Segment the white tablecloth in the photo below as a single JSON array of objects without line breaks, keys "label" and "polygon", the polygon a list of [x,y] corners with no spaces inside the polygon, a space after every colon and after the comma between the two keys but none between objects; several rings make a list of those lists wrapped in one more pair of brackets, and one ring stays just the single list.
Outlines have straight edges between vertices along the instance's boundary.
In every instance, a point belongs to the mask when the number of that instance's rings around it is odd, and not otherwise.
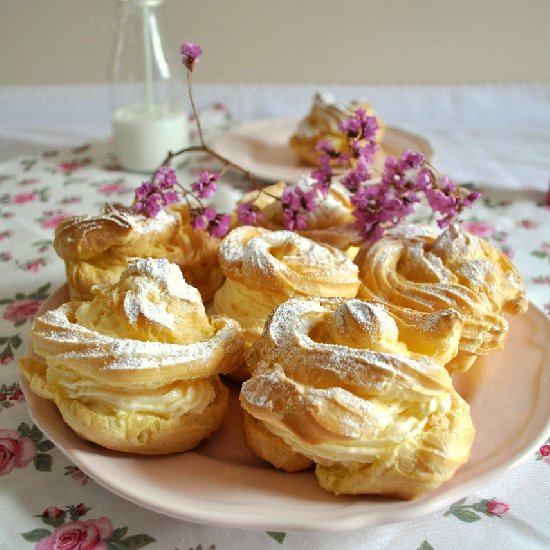
[{"label": "white tablecloth", "polygon": [[[0,300],[0,548],[26,548],[41,543],[45,548],[67,524],[77,531],[95,528],[109,548],[186,548],[199,549],[314,548],[324,549],[393,548],[550,548],[550,459],[543,444],[521,465],[509,471],[500,480],[469,495],[464,502],[412,521],[334,533],[315,533],[250,531],[182,522],[151,512],[114,496],[78,470],[33,427],[18,385],[17,358],[22,354],[30,326],[30,320],[38,304],[63,280],[63,265],[51,248],[53,229],[64,216],[94,211],[106,200],[130,201],[133,187],[140,177],[108,170],[88,158],[109,135],[109,113],[106,87],[94,87],[0,88],[0,261],[2,268]],[[367,96],[386,123],[419,133],[430,140],[436,152],[435,165],[442,172],[461,182],[472,182],[487,192],[486,199],[465,216],[471,227],[505,250],[512,258],[524,276],[530,299],[550,315],[550,209],[544,206],[550,173],[550,85],[521,85],[516,86],[444,87],[253,86],[196,86],[196,96],[199,106],[222,101],[237,120],[305,114],[315,89],[329,90],[343,100]],[[228,194],[236,197],[239,181],[233,176]],[[25,438],[32,440],[33,451],[15,442]]]}]

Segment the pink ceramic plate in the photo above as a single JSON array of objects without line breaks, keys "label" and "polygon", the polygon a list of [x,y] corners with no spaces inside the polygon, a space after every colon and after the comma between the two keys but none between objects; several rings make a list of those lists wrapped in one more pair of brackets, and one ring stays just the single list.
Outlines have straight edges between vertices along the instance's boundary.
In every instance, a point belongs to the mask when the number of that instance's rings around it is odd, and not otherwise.
[{"label": "pink ceramic plate", "polygon": [[[550,322],[540,310],[531,305],[526,316],[510,318],[510,332],[504,350],[487,358],[481,358],[469,372],[455,379],[457,388],[469,403],[477,431],[470,460],[453,478],[438,489],[410,502],[365,497],[335,496],[320,489],[312,471],[291,474],[275,471],[254,457],[245,446],[241,434],[237,387],[232,387],[232,410],[220,430],[192,452],[160,457],[143,457],[112,452],[81,439],[64,423],[54,404],[33,394],[22,379],[32,419],[70,460],[105,488],[143,507],[183,520],[212,524],[279,531],[298,530],[334,531],[408,520],[443,508],[494,480],[531,456],[550,433]],[[65,286],[43,304],[42,311],[56,307],[69,297]]]},{"label": "pink ceramic plate", "polygon": [[[213,147],[218,152],[249,171],[257,178],[268,181],[284,181],[295,184],[302,175],[311,172],[312,168],[300,163],[288,144],[289,138],[295,131],[299,123],[299,119],[293,118],[274,118],[258,120],[238,125],[226,133],[219,136],[214,140]],[[388,155],[398,155],[407,148],[421,152],[430,161],[433,157],[433,149],[426,139],[410,132],[394,127],[386,127],[381,146],[382,152],[377,158],[377,163],[383,165],[384,158]]]}]

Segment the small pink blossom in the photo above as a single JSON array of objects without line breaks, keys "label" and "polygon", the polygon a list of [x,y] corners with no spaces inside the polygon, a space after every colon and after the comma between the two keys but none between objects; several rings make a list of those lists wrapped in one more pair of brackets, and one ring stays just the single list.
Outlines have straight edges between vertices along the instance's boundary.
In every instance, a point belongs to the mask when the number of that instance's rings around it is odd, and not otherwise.
[{"label": "small pink blossom", "polygon": [[219,179],[220,175],[217,173],[212,173],[204,169],[199,175],[198,180],[192,183],[191,188],[193,192],[197,194],[200,199],[207,199],[211,197],[215,194],[217,188],[216,183]]},{"label": "small pink blossom", "polygon": [[42,302],[42,301],[34,299],[28,299],[22,301],[14,302],[8,305],[3,315],[3,318],[13,323],[33,318],[36,314]]},{"label": "small pink blossom", "polygon": [[36,448],[34,443],[30,438],[22,437],[21,433],[16,430],[2,429],[0,432],[0,475],[4,475],[9,473],[15,468],[24,468],[33,460],[36,455]]},{"label": "small pink blossom", "polygon": [[17,194],[12,197],[11,202],[14,204],[23,204],[25,203],[34,201],[37,197],[36,193],[32,192],[30,193],[21,193]]},{"label": "small pink blossom", "polygon": [[193,71],[195,66],[199,61],[202,54],[202,50],[200,45],[192,42],[186,42],[180,46],[180,52],[182,56],[182,62],[186,67],[189,71]]},{"label": "small pink blossom", "polygon": [[471,222],[463,222],[462,225],[464,229],[473,234],[477,236],[482,238],[486,238],[491,236],[495,233],[496,229],[494,225],[489,223],[481,222],[469,221]]},{"label": "small pink blossom", "polygon": [[541,446],[539,450],[540,454],[544,457],[550,456],[550,445],[546,444],[542,446]]},{"label": "small pink blossom", "polygon": [[61,509],[57,507],[47,507],[42,513],[42,517],[47,520],[53,520],[57,519],[63,515],[64,511]]},{"label": "small pink blossom", "polygon": [[20,402],[24,402],[25,400],[25,396],[22,390],[20,389],[16,389],[10,396],[10,400],[13,401]]},{"label": "small pink blossom", "polygon": [[3,355],[5,356],[0,356],[0,365],[5,365],[9,363],[10,363],[13,358],[13,356],[7,355]]},{"label": "small pink blossom", "polygon": [[62,162],[57,164],[57,168],[63,172],[70,173],[80,169],[90,164],[91,162],[91,158],[86,158],[80,161]]},{"label": "small pink blossom", "polygon": [[492,515],[501,516],[505,513],[509,511],[509,507],[506,503],[499,501],[489,501],[486,505],[486,512]]},{"label": "small pink blossom", "polygon": [[78,203],[82,201],[82,198],[77,196],[73,196],[71,197],[64,197],[60,202],[59,200],[59,204],[64,205],[66,205]]},{"label": "small pink blossom", "polygon": [[36,550],[108,550],[108,540],[111,536],[113,532],[113,527],[110,519],[103,517],[99,518],[86,521],[78,520],[63,524],[59,526],[47,537],[39,541],[36,546]]},{"label": "small pink blossom", "polygon": [[41,227],[45,229],[54,229],[58,227],[62,221],[66,219],[68,215],[61,213],[55,214],[48,217],[41,222]]},{"label": "small pink blossom", "polygon": [[238,205],[237,211],[237,215],[239,222],[245,225],[250,225],[254,226],[263,220],[264,214],[252,203],[244,202]]},{"label": "small pink blossom", "polygon": [[528,219],[523,219],[518,222],[519,226],[525,229],[536,229],[539,225],[538,223]]},{"label": "small pink blossom", "polygon": [[215,209],[209,207],[201,211],[194,211],[192,214],[191,225],[194,230],[205,230],[213,237],[221,239],[227,234],[230,228],[231,219],[229,215],[225,214],[218,214]]},{"label": "small pink blossom", "polygon": [[45,264],[46,266],[46,259],[41,257],[33,260],[31,260],[25,263],[22,267],[25,271],[34,272],[38,272]]},{"label": "small pink blossom", "polygon": [[98,192],[102,193],[107,195],[115,193],[123,193],[128,190],[127,186],[123,183],[119,182],[115,182],[111,183],[105,184],[98,188]]},{"label": "small pink blossom", "polygon": [[5,230],[7,231],[0,232],[0,241],[10,237],[12,236],[12,231],[8,230]]}]

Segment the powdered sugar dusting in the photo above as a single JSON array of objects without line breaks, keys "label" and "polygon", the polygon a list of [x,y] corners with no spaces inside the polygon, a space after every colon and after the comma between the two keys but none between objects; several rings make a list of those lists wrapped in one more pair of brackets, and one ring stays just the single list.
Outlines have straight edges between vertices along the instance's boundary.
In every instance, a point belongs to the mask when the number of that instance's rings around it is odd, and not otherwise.
[{"label": "powdered sugar dusting", "polygon": [[[181,366],[182,370],[178,374],[178,379],[192,379],[196,377],[198,369],[204,370],[204,364],[212,363],[213,375],[216,371],[215,357],[233,341],[239,325],[231,319],[224,319],[213,337],[205,341],[188,344],[174,344],[151,341],[142,341],[125,338],[119,338],[103,335],[71,321],[74,314],[74,304],[68,303],[46,313],[38,318],[33,333],[33,343],[36,352],[47,358],[51,355],[51,349],[55,350],[53,360],[69,368],[82,369],[90,369],[90,374],[97,370],[105,372],[111,371],[136,369],[143,370],[174,366]],[[135,384],[141,383],[136,379]]]},{"label": "powdered sugar dusting", "polygon": [[174,298],[187,301],[193,304],[203,305],[198,290],[186,283],[179,268],[165,259],[139,258],[130,258],[124,277],[132,279],[132,283],[124,298],[124,312],[131,323],[135,323],[140,315],[157,324],[173,329],[175,325],[175,319],[173,314],[167,311],[170,300]]},{"label": "powdered sugar dusting", "polygon": [[127,272],[129,275],[138,276],[143,275],[155,281],[156,284],[170,296],[190,301],[198,304],[202,303],[201,296],[197,289],[186,283],[180,270],[177,265],[171,263],[165,259],[141,258],[131,258],[128,263]]},{"label": "powdered sugar dusting", "polygon": [[258,230],[256,234],[250,238],[249,234],[252,228],[245,226],[234,229],[225,239],[220,246],[220,257],[222,262],[229,266],[239,267],[243,277],[252,283],[260,277],[267,277],[278,276],[296,279],[297,274],[318,281],[336,280],[342,282],[357,280],[358,267],[343,252],[337,249],[319,244],[292,231],[280,230],[276,231]]}]

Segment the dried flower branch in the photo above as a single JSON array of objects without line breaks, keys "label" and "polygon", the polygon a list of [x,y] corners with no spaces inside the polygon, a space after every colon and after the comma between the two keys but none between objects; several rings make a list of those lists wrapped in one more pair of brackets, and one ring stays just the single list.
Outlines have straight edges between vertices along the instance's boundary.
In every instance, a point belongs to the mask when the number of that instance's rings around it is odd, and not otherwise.
[{"label": "dried flower branch", "polygon": [[[382,173],[374,177],[374,159],[379,147],[376,139],[379,126],[377,118],[366,114],[360,107],[350,116],[341,122],[339,128],[348,141],[347,153],[337,152],[330,141],[320,141],[316,148],[319,153],[319,167],[310,172],[313,184],[306,188],[300,185],[286,184],[281,197],[271,197],[281,202],[284,228],[291,230],[307,229],[306,213],[315,210],[326,197],[335,178],[350,192],[357,228],[364,239],[370,242],[379,239],[387,228],[397,225],[412,212],[423,196],[433,211],[441,216],[436,222],[442,228],[450,224],[466,208],[481,196],[477,191],[469,192],[435,170],[420,153],[407,150],[402,153],[399,159],[391,156],[386,159]],[[240,223],[255,226],[263,221],[263,213],[255,204],[262,193],[268,194],[256,181],[249,171],[221,155],[206,144],[192,92],[192,74],[203,51],[198,44],[187,42],[181,46],[182,63],[186,66],[188,91],[193,114],[197,125],[200,144],[168,153],[160,168],[153,175],[150,182],[144,182],[135,192],[134,210],[154,218],[163,207],[180,200],[180,196],[188,203],[191,213],[191,224],[194,229],[208,231],[213,237],[222,238],[230,229],[230,215],[217,213],[212,207],[205,207],[202,201],[211,198],[215,193],[219,179],[227,169],[234,168],[255,184],[258,193],[250,200],[239,205],[236,212]],[[178,181],[174,170],[169,167],[175,157],[192,152],[203,152],[222,163],[223,167],[221,173],[202,171],[196,181],[191,184],[191,190],[183,188]],[[333,166],[338,167],[338,173],[345,169],[344,175],[336,176]]]}]

